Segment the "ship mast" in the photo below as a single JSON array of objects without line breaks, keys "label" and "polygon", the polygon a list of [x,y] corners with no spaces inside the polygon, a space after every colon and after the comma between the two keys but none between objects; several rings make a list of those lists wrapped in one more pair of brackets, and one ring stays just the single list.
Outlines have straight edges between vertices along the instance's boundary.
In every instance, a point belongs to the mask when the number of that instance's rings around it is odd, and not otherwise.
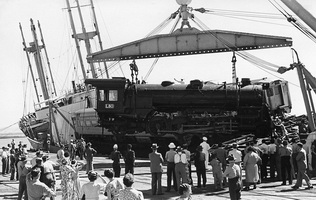
[{"label": "ship mast", "polygon": [[47,65],[49,70],[51,81],[53,88],[55,97],[56,95],[57,97],[57,94],[54,81],[50,65],[50,61],[49,60],[47,51],[46,46],[44,42],[44,38],[42,32],[39,21],[38,22],[38,27],[40,32],[42,45],[43,45],[44,50],[47,62]]},{"label": "ship mast", "polygon": [[[98,37],[99,42],[100,50],[103,50],[102,39],[101,41],[100,33],[98,25],[96,16],[94,8],[93,0],[90,0],[91,7],[93,15],[95,28],[96,29],[96,33]],[[107,78],[111,78],[109,76],[107,65],[106,62],[103,62],[104,64],[106,75]]]},{"label": "ship mast", "polygon": [[[92,8],[94,26],[96,30],[95,31],[87,32],[85,26],[80,6],[79,1],[80,0],[76,0],[76,8],[78,9],[79,19],[81,24],[82,32],[83,33],[77,33],[75,28],[74,21],[69,0],[66,0],[70,19],[71,26],[76,45],[80,63],[82,71],[84,75],[84,79],[88,78],[85,74],[85,70],[81,53],[80,48],[79,42],[82,40],[85,42],[85,46],[87,54],[89,55],[92,53],[91,48],[90,39],[92,39],[97,35],[98,37],[100,49],[103,50],[102,42],[100,37],[99,30],[96,18],[93,2],[94,1],[90,0],[91,4],[91,10]],[[92,74],[92,78],[98,78],[98,76],[96,72],[95,67],[93,63],[89,63]],[[109,76],[106,64],[104,61],[105,70],[107,78],[109,78]]]},{"label": "ship mast", "polygon": [[31,45],[31,47],[26,49],[28,51],[32,53],[34,53],[34,57],[36,65],[40,83],[42,90],[44,98],[44,100],[50,99],[49,98],[48,90],[47,88],[47,84],[45,80],[45,75],[41,58],[40,48],[44,48],[41,46],[40,47],[38,43],[37,36],[35,26],[32,19],[30,19],[31,23],[31,28],[33,36],[34,41]]},{"label": "ship mast", "polygon": [[[84,40],[87,53],[87,54],[91,54],[91,45],[89,39],[92,39],[94,36],[95,32],[88,34],[86,31],[84,23],[82,16],[80,5],[78,0],[76,0],[77,6],[78,11],[83,33],[78,35],[78,38]],[[96,72],[95,71],[94,64],[92,63],[90,63],[90,67],[92,74],[92,78],[97,78]]]},{"label": "ship mast", "polygon": [[35,80],[34,74],[31,63],[30,58],[28,53],[28,49],[26,45],[24,36],[21,24],[20,22],[19,25],[20,29],[23,42],[24,50],[26,52],[26,56],[28,61],[29,67],[31,74],[32,79],[35,91],[37,99],[38,104],[40,101],[38,91]]},{"label": "ship mast", "polygon": [[75,39],[76,46],[78,55],[81,68],[84,80],[85,79],[87,78],[84,66],[82,57],[79,43],[78,36],[76,32],[75,25],[74,27],[74,22],[71,9],[70,5],[69,0],[66,0],[67,6],[68,11],[71,25],[72,30],[74,39]]}]

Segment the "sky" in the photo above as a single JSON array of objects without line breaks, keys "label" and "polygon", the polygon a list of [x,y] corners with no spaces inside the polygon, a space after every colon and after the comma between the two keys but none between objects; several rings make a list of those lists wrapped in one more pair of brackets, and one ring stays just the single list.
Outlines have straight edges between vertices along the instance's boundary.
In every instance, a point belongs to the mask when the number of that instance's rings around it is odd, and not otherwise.
[{"label": "sky", "polygon": [[[27,44],[33,40],[30,29],[30,17],[34,20],[35,25],[39,20],[41,27],[58,94],[63,94],[71,89],[71,80],[77,81],[82,79],[81,71],[76,65],[77,61],[74,50],[74,41],[70,38],[71,32],[66,4],[66,0],[0,0],[0,40],[1,44],[0,53],[1,67],[0,90],[1,94],[0,103],[0,129],[16,123],[22,115],[33,107],[32,93],[33,89],[27,82],[27,69],[28,65],[25,53],[23,50],[21,34],[18,23],[21,23]],[[272,5],[266,0],[192,0],[190,7],[197,8],[204,8],[214,10],[228,10],[278,14],[280,19],[274,20],[264,19],[246,20],[235,17],[226,17],[209,14],[193,13],[210,29],[216,29],[291,37],[293,41],[293,47],[298,53],[301,61],[312,74],[316,77],[316,45],[286,21]],[[143,38],[174,12],[178,9],[179,5],[173,0],[95,0],[94,3],[104,49]],[[232,53],[215,53],[217,54],[198,55],[183,57],[172,57],[160,59],[147,80],[148,83],[159,83],[165,80],[183,79],[188,84],[190,80],[197,79],[219,83],[232,81],[231,62]],[[296,71],[292,70],[282,75],[261,70],[237,56],[237,77],[242,78],[260,79],[266,77],[271,80],[284,79],[290,82],[290,91],[293,104],[292,114],[299,115],[306,113]],[[293,63],[292,51],[290,47],[283,48],[247,51],[249,53],[274,64],[281,66],[288,66]],[[129,61],[110,69],[110,77],[121,76],[130,77]],[[138,60],[137,62],[139,70],[139,78],[143,79],[147,74],[153,60]],[[316,13],[316,3],[309,0],[297,0],[312,14]],[[90,11],[83,11],[84,17],[87,22],[86,30],[92,30]],[[83,6],[89,3],[85,1],[81,1]],[[70,4],[74,5],[75,0],[70,0]],[[282,2],[278,1],[282,7],[286,9]],[[77,26],[77,32],[81,31],[80,26]],[[194,23],[190,22],[191,26],[196,27]],[[171,30],[167,27],[165,33]],[[81,9],[88,10],[86,6]]]}]

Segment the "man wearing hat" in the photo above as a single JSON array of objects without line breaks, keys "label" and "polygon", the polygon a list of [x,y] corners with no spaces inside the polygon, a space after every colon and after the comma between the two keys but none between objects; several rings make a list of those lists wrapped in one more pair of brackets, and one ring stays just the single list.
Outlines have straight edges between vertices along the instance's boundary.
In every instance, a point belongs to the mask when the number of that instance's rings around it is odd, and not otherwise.
[{"label": "man wearing hat", "polygon": [[205,155],[206,160],[205,161],[205,166],[206,170],[208,170],[209,158],[209,154],[210,146],[207,142],[208,138],[207,140],[207,137],[203,137],[202,140],[203,138],[203,142],[199,145],[202,146],[203,150],[202,151]]},{"label": "man wearing hat", "polygon": [[242,159],[242,152],[238,150],[238,145],[237,143],[233,143],[232,148],[233,149],[228,152],[228,155],[232,155],[234,156],[236,160],[235,162],[237,165],[241,165]]},{"label": "man wearing hat", "polygon": [[176,152],[174,160],[175,162],[175,172],[177,181],[177,185],[180,186],[180,184],[185,183],[189,183],[188,179],[187,166],[188,161],[187,160],[186,156],[181,147],[182,146],[178,146],[176,150],[177,154]]},{"label": "man wearing hat", "polygon": [[23,155],[19,157],[19,160],[17,164],[18,177],[19,183],[18,200],[21,200],[23,196],[23,192],[25,196],[25,199],[27,199],[28,194],[27,196],[26,181],[26,175],[30,172],[31,168],[30,166],[26,165],[27,164],[27,160],[25,155]]},{"label": "man wearing hat", "polygon": [[196,152],[194,156],[194,164],[196,168],[197,178],[197,187],[201,188],[201,179],[203,179],[203,187],[206,187],[206,180],[207,182],[206,176],[205,159],[205,154],[202,152],[203,148],[202,146],[198,146],[196,150]]},{"label": "man wearing hat", "polygon": [[42,182],[44,182],[44,174],[43,159],[40,157],[38,157],[34,160],[37,160],[34,162],[36,162],[35,166],[32,167],[32,170],[36,169],[40,169],[41,172],[39,180]]},{"label": "man wearing hat", "polygon": [[36,164],[36,159],[41,158],[42,158],[43,154],[43,152],[42,151],[38,151],[37,150],[36,155],[33,159],[32,157],[31,164],[33,168]]},{"label": "man wearing hat", "polygon": [[158,145],[155,143],[153,143],[151,149],[152,147],[152,153],[149,154],[150,166],[150,168],[152,176],[151,187],[152,185],[152,195],[162,195],[162,188],[161,179],[163,170],[162,168],[162,164],[164,161],[162,156],[160,152],[159,154],[157,150],[158,149]]},{"label": "man wearing hat", "polygon": [[303,144],[300,142],[297,143],[297,144],[299,151],[295,159],[296,159],[297,163],[298,171],[297,175],[297,179],[296,184],[291,188],[296,189],[297,189],[302,186],[302,179],[304,179],[305,180],[308,187],[305,189],[312,189],[313,187],[307,174],[306,175],[307,164],[306,157],[306,153],[304,149],[303,148]]},{"label": "man wearing hat", "polygon": [[[55,177],[54,168],[52,162],[49,161],[49,155],[45,155],[42,157],[43,163],[43,183],[44,183],[50,188],[54,191],[55,191],[55,185],[56,181]],[[52,197],[51,199],[53,199]]]},{"label": "man wearing hat", "polygon": [[230,198],[232,200],[237,200],[241,199],[241,183],[240,178],[241,174],[241,170],[239,166],[240,165],[235,164],[236,159],[233,155],[229,155],[227,158],[227,161],[229,164],[225,170],[223,176],[227,177],[228,179],[229,188]]},{"label": "man wearing hat", "polygon": [[114,144],[113,147],[113,151],[111,153],[110,157],[113,161],[112,165],[114,173],[114,177],[120,177],[121,170],[120,161],[121,157],[122,157],[121,153],[118,149],[118,145],[116,144]]},{"label": "man wearing hat", "polygon": [[177,147],[175,145],[172,141],[168,146],[170,150],[166,152],[165,157],[166,162],[167,160],[167,188],[166,192],[169,192],[171,188],[171,181],[173,177],[173,186],[175,191],[177,191],[178,188],[176,178],[175,170],[175,166],[174,157],[176,154],[175,148]]},{"label": "man wearing hat", "polygon": [[40,169],[36,168],[31,171],[31,172],[27,174],[26,179],[27,187],[28,199],[41,199],[44,195],[47,197],[55,197],[56,195],[57,194],[53,191],[47,186],[42,182],[39,180],[41,175],[41,173]]},{"label": "man wearing hat", "polygon": [[87,164],[86,165],[86,173],[90,172],[89,171],[94,169],[93,166],[93,159],[94,155],[98,152],[93,148],[92,149],[92,144],[89,142],[88,142],[84,152],[84,156],[86,160]]}]

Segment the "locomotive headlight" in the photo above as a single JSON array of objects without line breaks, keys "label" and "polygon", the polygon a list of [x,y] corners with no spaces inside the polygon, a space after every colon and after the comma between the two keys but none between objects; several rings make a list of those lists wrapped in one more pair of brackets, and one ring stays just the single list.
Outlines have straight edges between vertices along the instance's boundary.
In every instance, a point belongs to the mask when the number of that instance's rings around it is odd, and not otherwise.
[{"label": "locomotive headlight", "polygon": [[186,5],[190,4],[192,0],[176,0],[176,2],[180,5]]}]

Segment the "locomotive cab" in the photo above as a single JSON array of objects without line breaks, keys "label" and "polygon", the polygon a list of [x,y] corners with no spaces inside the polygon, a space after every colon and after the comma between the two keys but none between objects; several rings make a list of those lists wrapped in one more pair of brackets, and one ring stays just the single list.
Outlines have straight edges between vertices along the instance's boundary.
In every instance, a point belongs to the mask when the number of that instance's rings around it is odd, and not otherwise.
[{"label": "locomotive cab", "polygon": [[96,110],[100,113],[111,113],[113,114],[118,113],[122,113],[124,110],[123,102],[122,100],[124,97],[124,91],[126,82],[126,78],[114,78],[112,79],[86,79],[85,83],[90,84],[96,88],[97,105]]}]

